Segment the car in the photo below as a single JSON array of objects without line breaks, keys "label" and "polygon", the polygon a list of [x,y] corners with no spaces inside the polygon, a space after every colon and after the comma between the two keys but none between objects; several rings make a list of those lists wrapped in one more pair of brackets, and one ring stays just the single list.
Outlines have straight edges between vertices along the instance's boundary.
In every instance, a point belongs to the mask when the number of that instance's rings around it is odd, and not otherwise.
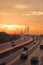
[{"label": "car", "polygon": [[11,44],[11,46],[15,46],[15,42],[12,41]]},{"label": "car", "polygon": [[37,57],[33,56],[31,59],[31,65],[37,65],[38,63],[38,57],[36,56]]},{"label": "car", "polygon": [[40,47],[41,50],[43,50],[43,44],[41,44]]},{"label": "car", "polygon": [[28,50],[28,47],[24,46],[24,51]]},{"label": "car", "polygon": [[20,58],[23,60],[27,59],[28,57],[28,52],[27,51],[23,51],[21,54]]},{"label": "car", "polygon": [[32,43],[35,44],[35,42]]},{"label": "car", "polygon": [[11,41],[11,43],[14,43],[14,41]]}]

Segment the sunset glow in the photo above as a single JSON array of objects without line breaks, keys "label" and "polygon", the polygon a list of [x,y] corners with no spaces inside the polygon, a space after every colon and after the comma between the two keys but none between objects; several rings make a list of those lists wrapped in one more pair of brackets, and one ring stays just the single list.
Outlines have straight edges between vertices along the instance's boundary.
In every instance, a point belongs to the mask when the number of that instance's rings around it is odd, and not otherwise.
[{"label": "sunset glow", "polygon": [[[29,34],[43,34],[43,0],[32,0],[34,1],[30,0],[0,0],[0,31],[3,31],[11,33],[15,31],[16,30],[21,31],[20,30],[22,29],[23,31],[26,26],[30,27],[29,28]],[[18,31],[16,31],[16,32],[17,32]]]},{"label": "sunset glow", "polygon": [[11,29],[16,28],[20,28],[25,26],[22,25],[3,25],[3,28],[9,29],[13,28]]},{"label": "sunset glow", "polygon": [[20,33],[22,29],[22,32],[25,28],[25,26],[21,25],[0,25],[1,29],[0,27],[0,31],[3,31],[11,34],[14,33]]},{"label": "sunset glow", "polygon": [[[0,25],[0,31],[3,31],[9,33],[9,34],[20,33],[21,31],[24,32],[25,28],[26,27],[28,26],[22,25]],[[40,28],[37,26],[33,27],[35,26],[29,26],[29,34],[43,34],[43,30],[42,32],[43,27],[40,27]]]}]

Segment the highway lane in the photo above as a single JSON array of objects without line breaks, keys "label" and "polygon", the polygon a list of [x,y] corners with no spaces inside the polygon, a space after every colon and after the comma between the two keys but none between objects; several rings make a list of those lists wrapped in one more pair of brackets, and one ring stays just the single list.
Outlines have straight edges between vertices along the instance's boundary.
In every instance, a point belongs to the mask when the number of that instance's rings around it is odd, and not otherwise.
[{"label": "highway lane", "polygon": [[[41,57],[40,61],[40,65],[43,65],[43,50],[40,50]],[[41,39],[41,45],[43,45],[43,39]]]},{"label": "highway lane", "polygon": [[[5,48],[11,47],[11,43],[12,41],[6,43],[0,44],[0,50],[7,49]],[[22,41],[23,39],[23,37],[21,38],[20,39],[15,41],[13,40],[13,42],[17,42],[15,43]]]},{"label": "highway lane", "polygon": [[0,51],[0,58],[7,55],[8,57],[8,54],[16,51],[20,49],[24,46],[29,44],[34,40],[32,39],[29,40],[19,45],[13,46],[12,48],[12,46],[3,50]]},{"label": "highway lane", "polygon": [[39,46],[36,50],[35,48],[35,51],[29,56],[27,62],[26,60],[26,65],[29,65],[27,64],[31,65],[31,61],[30,63],[32,57],[34,56],[38,56],[38,59],[40,63],[41,54],[40,53]]},{"label": "highway lane", "polygon": [[31,65],[31,59],[33,56],[37,56],[38,58],[38,64],[36,65],[43,65],[43,56],[39,48],[39,46],[28,58],[28,59],[25,63],[25,64],[22,62],[23,63],[19,65],[27,65],[29,65],[27,64]]},{"label": "highway lane", "polygon": [[[30,36],[22,36],[21,39],[15,41],[13,40],[14,43],[13,44],[17,45],[21,44],[21,43],[31,39],[28,37]],[[0,50],[1,50],[11,47],[11,42],[13,41],[10,41],[10,42],[2,44],[0,44]]]},{"label": "highway lane", "polygon": [[[15,59],[12,59],[12,61],[10,62],[7,65],[19,65],[22,64],[20,59],[20,55],[17,57],[17,59],[16,58]],[[28,50],[29,53],[29,55],[36,49],[37,45],[39,45],[39,43],[35,44],[31,49]],[[11,62],[13,62],[11,63]],[[14,63],[15,62],[15,63]],[[12,64],[13,63],[13,64]]]},{"label": "highway lane", "polygon": [[[23,48],[15,52],[10,53],[10,54],[3,59],[7,62],[11,60],[21,54],[21,52],[25,49]],[[28,45],[25,45],[29,48],[28,49],[33,46],[35,41],[34,41]]]},{"label": "highway lane", "polygon": [[31,54],[30,55],[26,61],[21,61],[20,59],[14,63],[12,64],[15,65],[31,65],[31,62],[30,61],[32,56],[38,56],[39,63],[37,64],[39,65],[43,65],[43,50],[40,50],[40,43],[38,47],[36,48],[38,49],[34,49],[36,50]]},{"label": "highway lane", "polygon": [[[30,53],[30,55],[26,61],[21,61],[19,58],[18,62],[17,60],[15,64],[14,62],[13,65],[31,65],[31,62],[30,61],[32,56],[38,56],[39,57],[40,56],[41,58],[40,52],[38,47],[31,55]],[[37,55],[36,53],[37,51]],[[39,51],[39,52],[38,53],[38,51]]]},{"label": "highway lane", "polygon": [[42,58],[40,65],[43,65],[43,55]]},{"label": "highway lane", "polygon": [[[31,65],[30,59],[31,61],[32,56],[38,56],[38,61],[39,61],[38,65],[42,65],[43,65],[43,62],[41,60],[43,59],[42,57],[43,53],[40,49],[40,45],[42,42],[43,41],[39,41],[41,42],[38,47],[29,57],[26,63],[26,65],[29,65],[27,64]],[[42,62],[42,64],[40,63]]]},{"label": "highway lane", "polygon": [[43,65],[43,54],[42,56],[40,65]]},{"label": "highway lane", "polygon": [[40,52],[41,56],[40,61],[40,65],[43,65],[43,50],[39,50],[42,52]]}]

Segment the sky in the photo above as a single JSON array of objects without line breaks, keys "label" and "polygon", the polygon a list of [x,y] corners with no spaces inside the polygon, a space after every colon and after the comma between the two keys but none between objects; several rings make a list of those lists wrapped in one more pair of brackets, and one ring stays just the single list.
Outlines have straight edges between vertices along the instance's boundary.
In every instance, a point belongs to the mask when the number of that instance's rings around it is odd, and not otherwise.
[{"label": "sky", "polygon": [[29,26],[31,34],[32,33],[41,34],[42,33],[43,35],[43,0],[0,0],[0,25],[4,25],[2,24],[7,25],[20,25]]}]

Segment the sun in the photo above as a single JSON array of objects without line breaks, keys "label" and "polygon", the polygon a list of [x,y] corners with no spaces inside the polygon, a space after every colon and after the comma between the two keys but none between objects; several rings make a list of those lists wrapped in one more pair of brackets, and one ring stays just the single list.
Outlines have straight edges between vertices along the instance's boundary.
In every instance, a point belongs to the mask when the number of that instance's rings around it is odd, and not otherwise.
[{"label": "sun", "polygon": [[15,28],[21,28],[25,26],[21,25],[3,25],[3,28],[8,29],[15,29],[13,28],[17,29]]},{"label": "sun", "polygon": [[4,25],[3,27],[7,29],[11,29],[13,27],[10,25]]},{"label": "sun", "polygon": [[9,29],[15,27],[19,27],[16,25],[5,25],[2,27]]},{"label": "sun", "polygon": [[25,27],[24,25],[1,25],[2,29],[2,31],[6,32],[10,34],[15,33],[21,33],[21,31],[24,31]]}]

